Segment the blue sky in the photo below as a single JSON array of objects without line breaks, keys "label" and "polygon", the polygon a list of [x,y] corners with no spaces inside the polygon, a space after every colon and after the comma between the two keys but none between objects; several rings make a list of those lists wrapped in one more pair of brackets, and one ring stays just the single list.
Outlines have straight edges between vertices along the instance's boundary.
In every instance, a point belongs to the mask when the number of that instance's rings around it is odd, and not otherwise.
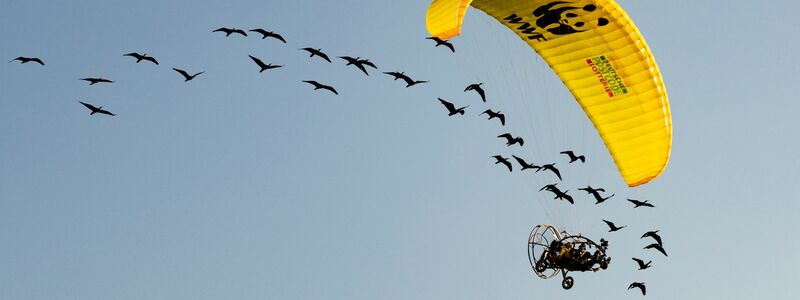
[{"label": "blue sky", "polygon": [[[661,179],[633,190],[625,187],[593,127],[555,75],[521,40],[485,14],[471,8],[453,54],[425,40],[424,16],[429,1],[232,1],[224,3],[193,1],[145,1],[134,6],[122,1],[5,1],[0,4],[0,57],[39,56],[47,66],[1,64],[0,74],[0,299],[529,299],[535,297],[639,298],[639,294],[625,289],[631,281],[646,281],[649,299],[713,299],[790,298],[796,294],[797,202],[796,180],[798,140],[796,77],[798,40],[797,1],[771,1],[768,8],[756,2],[682,1],[619,1],[645,35],[666,81],[673,115],[674,136],[671,162]],[[557,279],[541,280],[532,274],[524,248],[531,227],[546,222],[591,236],[611,239],[612,268],[598,274],[575,274],[575,288],[563,292]],[[559,161],[567,187],[599,186],[617,195],[601,207],[580,196],[574,207],[550,200],[536,190],[553,179],[541,174],[507,173],[490,156],[519,154],[538,162]],[[295,49],[304,47],[321,48],[331,56],[349,55],[369,58],[381,68],[367,77],[336,59],[332,65]],[[221,26],[250,29],[258,26],[284,34],[288,43],[210,33]],[[642,250],[641,232],[661,228],[669,258]],[[382,71],[402,71],[431,83],[406,90]],[[486,107],[505,111],[509,123],[505,129],[476,115]],[[436,97],[471,106],[465,116],[448,118]],[[587,155],[586,165],[566,165],[557,152],[570,148]],[[506,131],[526,137],[525,148],[508,148],[495,136]],[[92,102],[119,114],[115,117],[91,116],[77,101]],[[487,105],[462,89],[472,82],[486,82]],[[123,54],[134,51],[155,56],[162,65],[136,64]],[[248,54],[286,67],[259,74]],[[339,96],[317,91],[300,81],[311,79],[336,86]],[[171,67],[207,72],[187,84]],[[656,209],[631,209],[625,198],[651,199]],[[630,227],[614,234],[605,233],[604,217]],[[630,256],[654,260],[652,269],[637,272]],[[98,76],[115,80],[115,84],[91,86],[77,79]]]}]

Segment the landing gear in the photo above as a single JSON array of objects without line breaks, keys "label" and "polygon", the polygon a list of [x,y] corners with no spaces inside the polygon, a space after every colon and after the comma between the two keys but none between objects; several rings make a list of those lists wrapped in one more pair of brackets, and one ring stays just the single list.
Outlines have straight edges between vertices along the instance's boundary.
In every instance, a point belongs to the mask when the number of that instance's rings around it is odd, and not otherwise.
[{"label": "landing gear", "polygon": [[566,289],[564,290],[570,290],[574,283],[574,281],[573,277],[569,276],[566,276],[562,281],[562,288]]}]

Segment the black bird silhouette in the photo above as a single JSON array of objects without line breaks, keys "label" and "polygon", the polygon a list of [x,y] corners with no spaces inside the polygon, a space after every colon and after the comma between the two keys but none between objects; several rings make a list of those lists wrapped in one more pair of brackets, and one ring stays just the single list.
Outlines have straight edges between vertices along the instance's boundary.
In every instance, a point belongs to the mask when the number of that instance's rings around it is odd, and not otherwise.
[{"label": "black bird silhouette", "polygon": [[528,163],[523,159],[514,155],[511,156],[520,164],[521,168],[521,170],[532,169],[540,169],[541,167],[534,165],[532,165]]},{"label": "black bird silhouette", "polygon": [[591,194],[595,197],[596,201],[595,205],[596,204],[599,204],[605,201],[614,196],[614,193],[610,196],[603,198],[599,193],[600,191],[605,192],[605,190],[601,188],[595,189],[594,189],[590,186],[585,187],[587,188],[580,188],[577,190],[582,190],[587,192],[587,193]]},{"label": "black bird silhouette", "polygon": [[637,208],[641,206],[650,207],[654,207],[654,205],[650,204],[648,200],[641,201],[633,199],[627,199],[627,200],[635,205],[636,206],[633,208]]},{"label": "black bird silhouette", "polygon": [[625,226],[617,227],[613,222],[609,221],[603,219],[603,223],[604,221],[608,226],[610,228],[609,232],[614,232],[622,229],[628,226]]},{"label": "black bird silhouette", "polygon": [[97,83],[113,83],[113,81],[107,79],[101,78],[83,78],[79,80],[88,81],[89,83],[89,85],[93,85]]},{"label": "black bird silhouette", "polygon": [[464,109],[468,107],[468,106],[457,108],[455,107],[453,103],[447,101],[441,98],[437,99],[445,106],[448,111],[448,116],[452,116],[456,114],[460,114],[462,115],[466,114]]},{"label": "black bird silhouette", "polygon": [[429,81],[416,81],[412,79],[408,76],[403,73],[405,72],[384,72],[384,74],[394,76],[394,80],[401,79],[407,83],[406,88],[416,85],[417,84],[426,83]]},{"label": "black bird silhouette", "polygon": [[426,37],[426,39],[432,40],[436,42],[435,48],[441,45],[447,46],[445,47],[449,48],[454,54],[455,50],[453,44],[448,41],[450,40],[443,40],[439,38],[435,37]]},{"label": "black bird silhouette", "polygon": [[480,96],[483,102],[486,102],[485,93],[485,92],[481,87],[481,85],[484,83],[478,83],[476,84],[471,84],[466,87],[464,91],[465,92],[472,90],[476,91]]},{"label": "black bird silhouette", "polygon": [[199,72],[193,75],[188,74],[186,71],[180,69],[174,68],[172,69],[179,73],[185,78],[185,82],[187,82],[194,79],[197,76],[204,73],[204,70],[203,72]]},{"label": "black bird silhouette", "polygon": [[139,54],[135,52],[131,52],[133,53],[124,54],[123,56],[130,56],[136,58],[136,63],[138,63],[143,60],[149,61],[157,65],[159,64],[156,59],[150,56],[147,56],[147,54]]},{"label": "black bird silhouette", "polygon": [[520,137],[514,137],[509,133],[505,133],[498,136],[496,137],[501,138],[505,138],[507,141],[506,145],[509,146],[516,144],[518,144],[521,146],[525,145],[524,144],[524,140]]},{"label": "black bird silhouette", "polygon": [[630,284],[628,288],[629,290],[634,288],[638,288],[641,290],[642,294],[642,295],[646,295],[646,290],[645,283],[643,282],[634,282]]},{"label": "black bird silhouette", "polygon": [[248,31],[252,32],[256,32],[262,34],[262,39],[267,39],[265,38],[270,37],[281,41],[286,44],[286,40],[279,34],[259,28],[250,30]]},{"label": "black bird silhouette", "polygon": [[570,163],[572,163],[578,160],[579,160],[583,163],[585,163],[585,156],[581,155],[580,156],[576,156],[573,151],[563,151],[559,153],[561,154],[565,154],[569,156],[570,160],[569,164]]},{"label": "black bird silhouette", "polygon": [[666,256],[668,256],[667,254],[661,245],[657,243],[653,243],[643,248],[644,249],[655,249],[660,252]]},{"label": "black bird silhouette", "polygon": [[542,170],[548,170],[554,173],[559,179],[560,180],[562,180],[560,173],[558,169],[554,167],[555,163],[551,163],[553,164],[547,164],[540,166],[540,170],[539,168],[536,172],[538,172]]},{"label": "black bird silhouette", "polygon": [[649,231],[642,235],[640,239],[643,238],[650,237],[654,239],[659,245],[663,245],[661,237],[657,234],[659,231],[660,230],[656,230],[654,231]]},{"label": "black bird silhouette", "polygon": [[494,118],[498,118],[501,122],[501,125],[504,126],[505,124],[505,115],[500,111],[495,112],[490,109],[488,109],[479,115],[486,114],[490,117],[488,119],[490,120]]},{"label": "black bird silhouette", "polygon": [[279,65],[267,64],[264,63],[259,59],[251,55],[247,55],[261,68],[259,72],[262,72],[266,70],[271,69],[283,67],[283,65]]},{"label": "black bird silhouette", "polygon": [[24,57],[21,56],[9,61],[9,63],[15,61],[20,61],[20,64],[24,64],[30,62],[34,62],[38,63],[43,66],[45,65],[43,61],[42,60],[38,58],[34,58]]},{"label": "black bird silhouette", "polygon": [[302,81],[313,85],[314,86],[314,90],[323,89],[328,90],[333,93],[337,95],[338,95],[338,92],[331,86],[322,84],[316,81],[308,80],[306,80]]},{"label": "black bird silhouette", "polygon": [[509,172],[512,172],[512,164],[505,158],[499,155],[494,155],[496,156],[492,156],[497,160],[495,163],[496,164],[501,163],[505,165],[508,168]]},{"label": "black bird silhouette", "polygon": [[230,36],[231,34],[236,33],[241,34],[241,35],[246,37],[247,36],[246,32],[240,29],[232,28],[228,28],[222,27],[211,32],[224,32],[226,35],[226,37]]},{"label": "black bird silhouette", "polygon": [[305,48],[300,49],[298,50],[303,50],[309,52],[310,54],[309,58],[310,57],[318,56],[324,59],[330,63],[332,62],[328,56],[325,53],[321,52],[321,49],[315,49],[308,47]]},{"label": "black bird silhouette", "polygon": [[567,201],[571,204],[574,204],[574,200],[571,196],[567,194],[568,190],[563,191],[563,192],[559,190],[560,189],[554,187],[554,188],[549,189],[549,191],[553,192],[555,195],[554,199],[562,199]]},{"label": "black bird silhouette", "polygon": [[104,114],[114,116],[116,115],[106,110],[103,110],[102,107],[96,107],[90,104],[82,102],[78,102],[80,103],[86,107],[91,110],[90,116],[96,113]]},{"label": "black bird silhouette", "polygon": [[541,191],[547,190],[549,191],[558,190],[557,185],[557,183],[553,184],[548,184],[543,187],[538,191]]},{"label": "black bird silhouette", "polygon": [[646,263],[645,264],[643,260],[636,258],[632,258],[632,260],[636,261],[639,267],[639,270],[644,270],[650,268],[651,266],[652,261],[649,261]]},{"label": "black bird silhouette", "polygon": [[363,72],[367,75],[369,75],[369,74],[364,66],[369,66],[373,68],[377,69],[377,67],[367,59],[362,59],[359,57],[354,58],[349,56],[340,56],[339,58],[343,59],[347,61],[347,65],[354,65]]}]

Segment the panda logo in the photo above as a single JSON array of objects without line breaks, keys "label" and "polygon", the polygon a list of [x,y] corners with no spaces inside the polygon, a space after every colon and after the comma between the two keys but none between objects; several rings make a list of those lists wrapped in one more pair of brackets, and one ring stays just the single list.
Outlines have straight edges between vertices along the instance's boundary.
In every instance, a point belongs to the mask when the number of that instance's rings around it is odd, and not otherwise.
[{"label": "panda logo", "polygon": [[[561,6],[564,4],[569,4],[569,2],[559,1],[554,1],[536,8],[533,12],[533,16],[536,17],[535,23],[537,27],[545,29],[549,32],[556,35],[566,35],[585,31],[589,29],[583,29],[587,24],[580,18],[576,19],[581,12],[592,12],[596,10],[597,6],[593,4],[588,4],[580,8],[572,6]],[[597,26],[605,26],[610,22],[604,18],[599,18],[595,21]]]}]

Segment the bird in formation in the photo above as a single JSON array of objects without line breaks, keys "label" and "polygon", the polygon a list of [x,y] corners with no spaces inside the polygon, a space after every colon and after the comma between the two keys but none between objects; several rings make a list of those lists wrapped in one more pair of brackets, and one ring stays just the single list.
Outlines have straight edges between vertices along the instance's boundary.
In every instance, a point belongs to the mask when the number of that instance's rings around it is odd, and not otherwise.
[{"label": "bird in formation", "polygon": [[638,288],[641,290],[642,294],[642,295],[646,295],[646,290],[645,283],[643,282],[634,282],[630,284],[628,288],[629,290],[634,288]]},{"label": "bird in formation", "polygon": [[223,28],[219,28],[211,32],[224,32],[226,35],[226,37],[230,36],[231,34],[236,33],[246,37],[247,35],[245,31],[240,29],[233,28],[229,28],[221,27]]},{"label": "bird in formation", "polygon": [[663,255],[668,256],[666,252],[663,248],[659,243],[654,243],[644,247],[643,249],[654,249],[662,253]]},{"label": "bird in formation", "polygon": [[83,78],[79,80],[81,80],[89,82],[89,85],[93,85],[97,83],[113,83],[113,81],[107,79],[101,78]]},{"label": "bird in formation", "polygon": [[643,234],[640,239],[643,238],[650,237],[654,239],[659,245],[663,245],[661,237],[657,234],[659,231],[660,230],[656,230],[654,231],[649,231]]},{"label": "bird in formation", "polygon": [[453,103],[447,101],[441,98],[437,98],[445,107],[448,111],[448,116],[452,116],[456,114],[459,114],[464,115],[465,113],[465,108],[469,107],[468,106],[460,107],[461,108],[456,108]]},{"label": "bird in formation", "polygon": [[464,91],[465,92],[473,90],[474,91],[479,94],[483,102],[486,102],[485,93],[481,86],[484,83],[477,83],[475,84],[471,84],[466,87]]},{"label": "bird in formation", "polygon": [[367,59],[362,59],[359,57],[354,58],[349,56],[340,56],[339,58],[343,59],[343,60],[347,61],[347,65],[353,65],[355,66],[367,75],[369,75],[365,66],[368,66],[377,69],[377,66],[376,66],[371,62]]},{"label": "bird in formation", "polygon": [[501,163],[507,167],[510,173],[511,171],[512,173],[512,164],[505,158],[499,155],[494,155],[496,156],[493,156],[496,160],[495,164]]},{"label": "bird in formation", "polygon": [[627,199],[627,200],[635,205],[634,209],[642,206],[647,207],[654,207],[654,205],[650,204],[648,200],[641,201],[633,199]]},{"label": "bird in formation", "polygon": [[523,159],[514,155],[511,156],[518,162],[521,167],[521,172],[522,170],[531,169],[535,169],[537,170],[541,168],[541,167],[534,165],[528,163]]},{"label": "bird in formation", "polygon": [[43,61],[39,58],[33,58],[20,56],[10,61],[9,62],[9,63],[15,61],[20,61],[20,64],[24,64],[30,62],[34,62],[39,64],[43,66],[45,65]]},{"label": "bird in formation", "polygon": [[495,112],[490,109],[488,109],[479,115],[487,114],[489,118],[487,119],[490,120],[494,118],[498,118],[500,121],[502,126],[506,125],[505,124],[505,115],[500,111]]},{"label": "bird in formation", "polygon": [[126,54],[122,55],[124,56],[130,56],[135,58],[137,63],[141,62],[142,60],[149,61],[157,65],[159,64],[155,58],[147,55],[148,54],[141,54],[134,52]]},{"label": "bird in formation", "polygon": [[596,204],[599,204],[609,199],[615,195],[613,194],[610,196],[604,198],[598,193],[601,192],[605,192],[605,190],[601,188],[595,189],[590,186],[585,187],[587,188],[580,188],[577,190],[582,190],[587,192],[588,193],[593,195],[596,201],[595,205]]},{"label": "bird in formation", "polygon": [[327,90],[337,95],[338,95],[338,93],[334,88],[334,87],[328,85],[322,84],[316,81],[308,80],[306,80],[302,81],[310,84],[314,86],[314,90],[323,89]]},{"label": "bird in formation", "polygon": [[559,153],[561,154],[565,154],[569,156],[570,162],[568,163],[572,163],[579,160],[583,163],[585,163],[585,156],[581,155],[580,156],[576,156],[573,151],[563,151]]},{"label": "bird in formation", "polygon": [[622,229],[628,226],[623,226],[617,227],[613,222],[609,221],[603,219],[603,223],[604,222],[608,225],[609,229],[608,233],[609,232],[614,232]]},{"label": "bird in formation", "polygon": [[443,45],[448,48],[454,53],[455,51],[453,44],[448,41],[450,40],[443,40],[437,37],[426,37],[426,39],[432,40],[436,42],[435,48],[436,47]]},{"label": "bird in formation", "polygon": [[646,264],[643,260],[636,258],[632,258],[632,260],[636,261],[638,265],[639,269],[637,270],[644,270],[650,268],[651,266],[652,261],[648,261]]},{"label": "bird in formation", "polygon": [[304,48],[302,48],[298,50],[303,50],[308,52],[311,55],[308,57],[312,57],[317,56],[329,62],[330,63],[332,62],[328,56],[319,49],[315,49],[308,47]]},{"label": "bird in formation", "polygon": [[187,82],[194,79],[197,76],[204,73],[205,72],[199,72],[195,74],[191,75],[187,72],[184,70],[183,70],[175,68],[172,69],[179,73],[185,78],[185,82]]},{"label": "bird in formation", "polygon": [[384,74],[390,75],[394,77],[394,81],[395,80],[401,79],[407,83],[406,87],[408,88],[415,85],[423,83],[427,83],[429,81],[416,81],[412,79],[408,76],[403,73],[405,72],[384,72]]},{"label": "bird in formation", "polygon": [[509,133],[505,133],[498,136],[496,137],[501,138],[505,138],[506,140],[506,145],[509,146],[516,144],[518,144],[521,146],[525,145],[524,144],[524,140],[520,137],[514,137]]},{"label": "bird in formation", "polygon": [[116,115],[106,110],[102,109],[102,106],[98,107],[96,107],[91,104],[86,103],[82,102],[79,102],[87,108],[91,110],[90,115],[92,115],[96,113],[110,115],[110,116],[114,116]]},{"label": "bird in formation", "polygon": [[550,171],[557,176],[559,180],[562,180],[559,170],[556,168],[555,167],[555,163],[551,163],[553,164],[547,164],[540,166],[540,168],[535,172],[538,172],[542,170],[549,171]]},{"label": "bird in formation", "polygon": [[259,28],[258,28],[256,29],[249,30],[250,32],[254,32],[262,34],[262,39],[266,39],[268,37],[276,39],[281,41],[286,44],[286,41],[281,35],[271,31],[267,31],[263,29]]},{"label": "bird in formation", "polygon": [[261,60],[251,55],[247,55],[260,67],[260,73],[266,70],[283,67],[283,65],[280,65],[266,64]]},{"label": "bird in formation", "polygon": [[556,188],[555,188],[548,190],[554,193],[555,195],[554,199],[560,199],[568,201],[570,204],[574,204],[574,200],[571,196],[567,194],[568,190],[563,191],[563,192],[559,190],[561,189]]}]

